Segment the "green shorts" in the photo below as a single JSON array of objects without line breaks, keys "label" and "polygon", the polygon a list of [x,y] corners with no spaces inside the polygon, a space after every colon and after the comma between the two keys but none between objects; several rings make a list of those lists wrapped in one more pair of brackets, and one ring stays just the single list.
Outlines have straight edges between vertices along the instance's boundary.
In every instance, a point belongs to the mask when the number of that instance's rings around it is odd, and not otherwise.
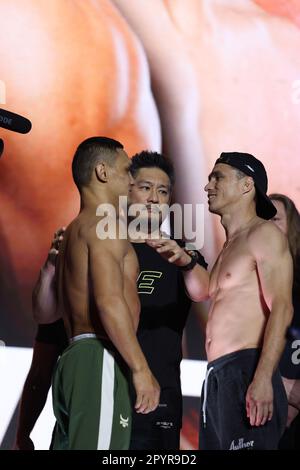
[{"label": "green shorts", "polygon": [[58,362],[54,373],[52,386],[53,396],[53,406],[56,422],[52,445],[53,450],[71,450],[75,449],[92,450],[127,450],[130,444],[131,424],[131,407],[128,388],[128,369],[116,353],[104,346],[102,341],[91,334],[83,334],[74,338],[71,344],[64,352]]}]

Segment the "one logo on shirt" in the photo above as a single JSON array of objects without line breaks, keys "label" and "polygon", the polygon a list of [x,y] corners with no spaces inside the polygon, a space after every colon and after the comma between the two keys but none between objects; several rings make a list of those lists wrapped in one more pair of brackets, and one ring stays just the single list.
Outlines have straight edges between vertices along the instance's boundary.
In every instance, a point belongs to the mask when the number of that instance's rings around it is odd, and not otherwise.
[{"label": "one logo on shirt", "polygon": [[248,441],[244,442],[244,438],[239,438],[237,444],[235,444],[234,439],[231,443],[229,450],[236,450],[253,448],[254,444],[254,441]]},{"label": "one logo on shirt", "polygon": [[120,425],[124,428],[128,427],[129,423],[129,417],[125,418],[124,419],[120,413]]},{"label": "one logo on shirt", "polygon": [[146,294],[150,295],[153,293],[154,287],[154,280],[157,279],[161,278],[162,274],[162,272],[156,271],[141,271],[137,280],[137,286],[139,295],[140,294]]}]

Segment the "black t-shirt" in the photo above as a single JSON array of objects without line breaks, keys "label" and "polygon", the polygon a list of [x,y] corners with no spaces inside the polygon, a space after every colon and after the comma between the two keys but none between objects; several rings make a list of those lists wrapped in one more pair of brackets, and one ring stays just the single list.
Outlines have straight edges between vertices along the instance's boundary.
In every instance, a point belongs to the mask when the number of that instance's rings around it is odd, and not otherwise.
[{"label": "black t-shirt", "polygon": [[[152,248],[145,243],[132,243],[138,257],[140,269],[137,285],[141,306],[140,320],[137,335],[142,349],[148,362],[150,368],[162,388],[175,388],[180,389],[180,362],[182,358],[182,336],[191,304],[190,300],[186,293],[182,271],[178,267],[164,259]],[[207,264],[201,255],[198,263],[206,268]]]}]

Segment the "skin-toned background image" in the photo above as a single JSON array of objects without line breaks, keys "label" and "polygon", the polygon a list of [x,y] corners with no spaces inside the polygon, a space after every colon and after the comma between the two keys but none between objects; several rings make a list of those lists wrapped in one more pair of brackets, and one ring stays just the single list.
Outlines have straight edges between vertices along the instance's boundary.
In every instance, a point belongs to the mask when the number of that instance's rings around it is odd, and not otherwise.
[{"label": "skin-toned background image", "polygon": [[[180,203],[205,204],[205,239],[201,251],[211,267],[224,241],[224,235],[217,216],[209,215],[204,187],[216,160],[223,151],[250,152],[264,163],[269,179],[268,192],[285,193],[300,209],[300,93],[296,86],[300,79],[300,0],[72,0],[0,0],[0,107],[24,116],[32,121],[32,130],[26,136],[0,128],[0,137],[5,143],[0,162],[0,338],[6,345],[31,347],[36,329],[32,316],[31,294],[54,232],[61,226],[67,226],[79,211],[79,196],[72,180],[71,165],[73,155],[79,143],[90,136],[106,136],[121,141],[129,156],[144,149],[162,152],[175,164],[176,179],[174,201]],[[197,305],[190,316],[184,343],[186,358],[204,359],[203,338],[197,317]],[[183,448],[197,448],[198,401],[191,399],[185,403],[187,417],[183,425]]]}]

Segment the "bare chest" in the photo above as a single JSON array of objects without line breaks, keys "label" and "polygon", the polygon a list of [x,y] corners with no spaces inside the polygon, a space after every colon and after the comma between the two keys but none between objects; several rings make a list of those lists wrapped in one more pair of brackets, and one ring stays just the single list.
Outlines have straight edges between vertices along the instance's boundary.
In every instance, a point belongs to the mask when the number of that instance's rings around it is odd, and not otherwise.
[{"label": "bare chest", "polygon": [[238,288],[249,283],[256,270],[256,264],[244,241],[236,241],[223,248],[212,270],[210,278],[210,285],[209,290],[210,296],[214,297],[219,290],[228,290],[234,288]]},{"label": "bare chest", "polygon": [[124,271],[124,276],[126,280],[135,284],[139,274],[139,268],[138,259],[136,254],[135,251],[130,243],[128,243],[128,249],[125,257],[124,258],[124,265],[123,263]]}]

